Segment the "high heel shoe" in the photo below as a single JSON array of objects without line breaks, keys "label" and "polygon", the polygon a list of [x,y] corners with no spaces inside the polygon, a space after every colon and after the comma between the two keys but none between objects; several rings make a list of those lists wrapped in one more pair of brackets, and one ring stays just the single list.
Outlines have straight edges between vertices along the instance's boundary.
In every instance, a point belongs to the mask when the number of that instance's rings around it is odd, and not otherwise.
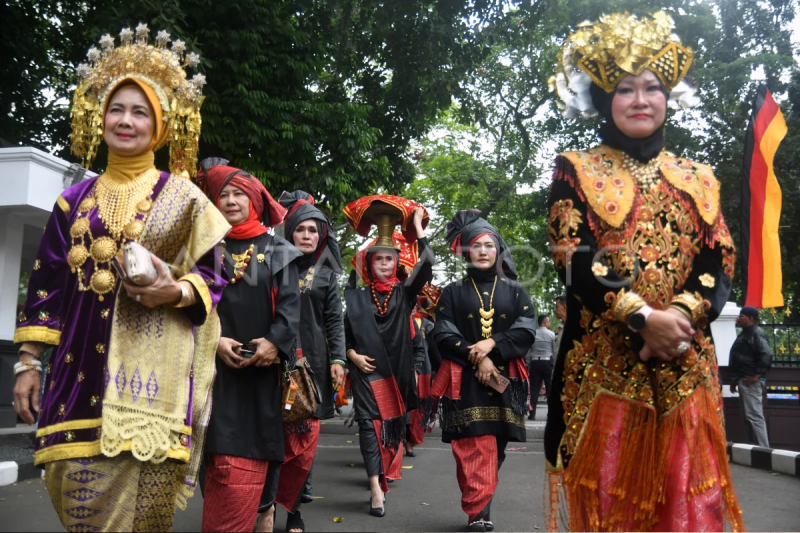
[{"label": "high heel shoe", "polygon": [[[372,499],[370,498],[369,502],[370,508],[369,515],[377,517],[385,517],[385,507],[372,507]],[[385,504],[387,498],[383,497],[383,503]]]}]

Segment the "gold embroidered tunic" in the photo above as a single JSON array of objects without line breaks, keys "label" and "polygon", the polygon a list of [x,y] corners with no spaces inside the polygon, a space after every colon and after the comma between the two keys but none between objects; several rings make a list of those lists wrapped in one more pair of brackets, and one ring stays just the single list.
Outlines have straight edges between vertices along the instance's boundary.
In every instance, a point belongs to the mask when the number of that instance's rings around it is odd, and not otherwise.
[{"label": "gold embroidered tunic", "polygon": [[[728,471],[716,358],[709,327],[727,301],[734,264],[734,245],[719,209],[719,185],[710,167],[662,152],[658,157],[656,178],[638,181],[624,163],[624,153],[602,145],[587,152],[568,152],[558,157],[549,200],[549,238],[557,271],[567,286],[568,315],[554,371],[553,390],[558,392],[547,399],[550,413],[545,436],[545,449],[550,471],[563,483],[568,502],[582,502],[582,513],[570,513],[571,529],[625,528],[647,529],[657,522],[656,503],[663,502],[674,432],[682,430],[692,454],[687,473],[692,496],[721,486],[730,522],[741,525]],[[677,308],[689,317],[696,332],[689,350],[671,362],[639,360],[642,338],[627,328],[627,317],[645,303],[656,309]],[[597,490],[609,475],[606,450],[615,437],[621,445],[612,459],[609,513],[603,513]]]}]

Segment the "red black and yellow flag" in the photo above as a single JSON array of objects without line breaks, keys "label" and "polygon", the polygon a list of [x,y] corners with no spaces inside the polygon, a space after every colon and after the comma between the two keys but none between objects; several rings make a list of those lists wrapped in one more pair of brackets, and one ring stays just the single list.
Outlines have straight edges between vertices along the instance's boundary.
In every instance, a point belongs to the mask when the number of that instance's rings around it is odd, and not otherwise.
[{"label": "red black and yellow flag", "polygon": [[788,130],[782,113],[766,86],[760,86],[757,93],[745,140],[741,202],[742,228],[743,293],[746,305],[761,308],[779,307],[784,305],[782,291],[781,251],[778,232],[782,200],[781,190],[773,169],[774,156]]}]

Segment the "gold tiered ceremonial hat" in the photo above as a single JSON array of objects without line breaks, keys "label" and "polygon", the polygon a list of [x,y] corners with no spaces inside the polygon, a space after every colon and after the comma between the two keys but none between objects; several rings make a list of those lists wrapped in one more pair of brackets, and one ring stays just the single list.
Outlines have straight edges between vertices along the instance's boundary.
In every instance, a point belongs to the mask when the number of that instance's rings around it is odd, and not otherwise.
[{"label": "gold tiered ceremonial hat", "polygon": [[170,35],[164,30],[157,33],[155,45],[148,44],[149,28],[144,24],[139,24],[134,31],[127,27],[120,32],[120,46],[115,46],[115,40],[109,33],[100,38],[101,49],[92,46],[87,55],[88,63],[81,63],[77,69],[79,84],[73,97],[72,122],[72,153],[82,158],[85,167],[91,165],[103,136],[103,117],[109,96],[125,79],[147,85],[155,93],[161,109],[156,110],[156,118],[162,122],[156,125],[157,139],[154,151],[168,143],[170,147],[170,169],[173,173],[192,176],[196,173],[198,148],[201,125],[200,109],[203,99],[202,90],[206,76],[198,73],[188,80],[185,67],[195,68],[199,63],[199,55],[193,52],[187,53],[184,41],[175,40],[168,50]]},{"label": "gold tiered ceremonial hat", "polygon": [[685,80],[693,60],[693,50],[680,44],[679,38],[674,33],[674,20],[662,10],[646,17],[639,17],[626,13],[604,15],[596,22],[583,21],[569,37],[560,52],[555,75],[550,81],[563,103],[564,115],[569,118],[594,116],[597,112],[593,105],[589,89],[593,82],[608,93],[612,93],[620,81],[628,75],[638,75],[648,69],[656,74],[670,95],[669,106],[675,108],[692,107],[698,103],[693,86]]}]

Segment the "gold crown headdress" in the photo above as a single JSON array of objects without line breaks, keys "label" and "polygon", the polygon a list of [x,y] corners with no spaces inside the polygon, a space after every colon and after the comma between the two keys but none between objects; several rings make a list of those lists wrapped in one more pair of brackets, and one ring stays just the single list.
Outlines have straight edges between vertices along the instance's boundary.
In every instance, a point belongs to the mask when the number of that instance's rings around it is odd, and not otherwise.
[{"label": "gold crown headdress", "polygon": [[89,166],[94,158],[103,136],[103,116],[108,95],[122,80],[131,78],[144,83],[153,89],[159,101],[167,134],[166,142],[170,143],[170,169],[173,173],[192,176],[196,173],[199,137],[201,128],[200,108],[204,98],[201,94],[206,77],[198,73],[188,80],[184,67],[195,68],[199,63],[199,55],[193,52],[185,53],[186,47],[183,41],[177,40],[167,49],[170,36],[165,30],[158,32],[155,45],[148,44],[149,28],[144,24],[139,24],[135,31],[125,27],[120,33],[121,45],[116,48],[114,38],[108,34],[101,36],[100,43],[102,50],[92,46],[87,55],[89,64],[81,63],[77,69],[79,84],[74,95],[72,112],[72,153],[82,158],[84,166]]},{"label": "gold crown headdress", "polygon": [[604,15],[596,22],[583,22],[569,37],[560,52],[555,75],[550,81],[563,103],[564,114],[567,118],[588,117],[597,114],[588,91],[593,82],[608,93],[612,93],[621,79],[630,74],[636,76],[647,70],[653,71],[659,78],[670,95],[669,107],[678,108],[696,106],[695,89],[684,80],[693,60],[693,52],[680,44],[678,37],[673,33],[674,23],[671,17],[662,10],[644,19],[627,13]]}]

